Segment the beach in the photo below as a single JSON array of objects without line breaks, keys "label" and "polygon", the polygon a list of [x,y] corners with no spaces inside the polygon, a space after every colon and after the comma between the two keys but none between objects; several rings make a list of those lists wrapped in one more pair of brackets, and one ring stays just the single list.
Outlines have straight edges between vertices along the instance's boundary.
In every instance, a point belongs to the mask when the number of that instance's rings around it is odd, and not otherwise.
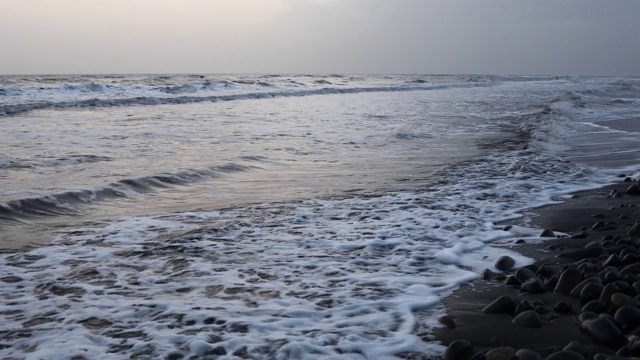
[{"label": "beach", "polygon": [[[527,217],[529,225],[552,230],[557,238],[529,245],[524,237],[519,244],[510,246],[535,259],[535,263],[524,268],[484,275],[483,279],[462,287],[444,301],[448,309],[448,317],[442,321],[449,326],[436,330],[436,338],[446,344],[455,343],[446,359],[463,359],[475,354],[474,359],[485,358],[475,352],[484,354],[488,359],[500,352],[503,358],[531,359],[538,358],[606,358],[614,355],[638,357],[637,334],[638,292],[637,256],[639,231],[638,227],[640,198],[637,189],[637,180],[629,180],[595,190],[577,193],[565,203],[531,210]],[[462,346],[456,340],[467,340],[473,347],[473,352]],[[592,284],[585,290],[584,282]]]}]

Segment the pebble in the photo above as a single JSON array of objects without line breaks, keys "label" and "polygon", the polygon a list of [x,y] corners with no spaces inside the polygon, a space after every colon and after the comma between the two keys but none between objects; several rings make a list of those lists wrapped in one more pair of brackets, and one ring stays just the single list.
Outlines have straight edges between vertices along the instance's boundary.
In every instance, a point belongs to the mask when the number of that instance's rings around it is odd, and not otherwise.
[{"label": "pebble", "polygon": [[626,193],[629,195],[633,195],[635,196],[640,195],[640,187],[636,184],[632,184],[626,189]]},{"label": "pebble", "polygon": [[640,237],[640,223],[638,223],[636,222],[626,233],[627,236],[636,237]]},{"label": "pebble", "polygon": [[585,360],[585,357],[581,354],[577,352],[573,351],[569,351],[563,350],[564,351],[559,351],[552,354],[547,357],[546,360]]},{"label": "pebble", "polygon": [[563,349],[565,351],[572,351],[580,354],[586,357],[588,356],[588,353],[584,346],[578,341],[571,341],[570,343],[566,345]]},{"label": "pebble", "polygon": [[531,350],[527,349],[519,349],[515,354],[516,360],[541,360],[541,356],[537,353]]},{"label": "pebble", "polygon": [[585,279],[577,285],[571,290],[570,295],[571,296],[578,299],[583,289],[587,284],[596,282],[601,283],[602,281],[600,278],[596,277],[590,277]]},{"label": "pebble", "polygon": [[616,310],[614,317],[615,321],[619,324],[623,326],[623,328],[635,325],[640,322],[640,309],[636,307],[629,305],[624,305]]},{"label": "pebble", "polygon": [[616,293],[611,296],[610,303],[610,307],[612,311],[616,311],[623,306],[628,305],[636,307],[640,307],[640,302],[636,299],[625,294],[621,293]]},{"label": "pebble", "polygon": [[486,314],[511,313],[515,312],[516,305],[515,300],[507,295],[505,295],[498,298],[484,308],[482,312]]},{"label": "pebble", "polygon": [[578,317],[578,321],[581,323],[585,321],[585,320],[597,318],[598,317],[597,313],[590,311],[583,311]]},{"label": "pebble", "polygon": [[579,260],[587,258],[597,258],[605,250],[600,246],[593,246],[591,247],[564,253],[557,256],[559,257],[568,258],[574,260]]},{"label": "pebble", "polygon": [[536,328],[541,326],[541,320],[538,314],[533,310],[528,310],[521,313],[515,317],[512,321],[515,325],[523,327],[532,328]]},{"label": "pebble", "polygon": [[483,279],[488,281],[494,279],[495,277],[495,273],[489,269],[484,269],[482,273],[482,277]]},{"label": "pebble", "polygon": [[531,278],[535,277],[535,274],[528,268],[524,267],[517,270],[514,275],[518,280],[524,283],[526,281]]},{"label": "pebble", "polygon": [[598,299],[596,299],[589,302],[582,307],[581,312],[588,312],[588,311],[596,313],[600,313],[606,311],[608,307],[605,303]]},{"label": "pebble", "polygon": [[554,290],[554,292],[558,292],[566,295],[570,294],[572,289],[576,287],[579,283],[582,275],[578,269],[574,268],[569,268],[562,272]]},{"label": "pebble", "polygon": [[581,327],[582,329],[587,331],[593,335],[600,342],[613,345],[615,343],[621,342],[624,338],[623,334],[612,321],[607,318],[601,317],[596,319],[589,319],[582,322]]},{"label": "pebble", "polygon": [[602,284],[596,282],[592,282],[585,285],[581,291],[579,297],[580,303],[584,305],[593,300],[599,299],[603,289],[604,288]]},{"label": "pebble", "polygon": [[554,237],[556,236],[554,232],[550,229],[545,229],[540,235],[540,237]]},{"label": "pebble", "polygon": [[474,350],[473,346],[469,341],[463,340],[455,340],[449,344],[445,352],[444,356],[444,360],[467,360],[474,355]]},{"label": "pebble", "polygon": [[568,303],[564,301],[558,301],[554,306],[554,311],[560,314],[569,314],[573,313],[573,309],[571,305]]},{"label": "pebble", "polygon": [[446,315],[439,318],[438,321],[440,323],[446,327],[450,329],[452,329],[456,327],[455,322],[450,316],[446,316]]},{"label": "pebble", "polygon": [[495,348],[489,351],[485,354],[485,358],[488,360],[512,360],[515,356],[515,351],[512,347],[504,346],[506,347],[501,347]]},{"label": "pebble", "polygon": [[22,281],[23,279],[17,276],[7,276],[0,278],[1,281],[8,283],[14,283]]},{"label": "pebble", "polygon": [[515,260],[512,258],[508,256],[501,256],[501,257],[497,259],[494,265],[498,270],[503,271],[507,271],[512,270],[515,264]]},{"label": "pebble", "polygon": [[546,289],[544,285],[540,279],[534,276],[534,277],[529,279],[523,283],[520,289],[521,292],[524,292],[532,294],[536,294],[545,293]]}]

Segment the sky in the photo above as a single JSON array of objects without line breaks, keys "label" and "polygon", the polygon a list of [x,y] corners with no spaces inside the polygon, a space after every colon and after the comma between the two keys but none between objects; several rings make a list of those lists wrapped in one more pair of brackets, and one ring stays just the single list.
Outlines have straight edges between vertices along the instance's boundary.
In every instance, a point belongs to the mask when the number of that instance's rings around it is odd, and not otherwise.
[{"label": "sky", "polygon": [[640,75],[640,0],[0,0],[0,74],[121,73],[413,73],[570,75]]}]

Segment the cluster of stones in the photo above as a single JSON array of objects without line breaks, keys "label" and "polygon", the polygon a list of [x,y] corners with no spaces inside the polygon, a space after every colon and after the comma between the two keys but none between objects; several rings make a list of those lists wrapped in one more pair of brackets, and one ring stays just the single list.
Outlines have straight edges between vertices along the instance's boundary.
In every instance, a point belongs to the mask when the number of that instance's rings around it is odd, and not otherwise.
[{"label": "cluster of stones", "polygon": [[[607,231],[621,234],[615,236],[610,233],[598,240],[586,239],[582,249],[562,253],[557,257],[566,259],[565,264],[534,264],[514,270],[515,261],[506,255],[495,261],[495,267],[503,273],[497,274],[487,269],[483,272],[483,279],[503,281],[508,286],[519,288],[520,293],[539,294],[550,292],[557,294],[558,302],[546,304],[541,300],[525,299],[518,301],[513,297],[506,295],[497,298],[482,310],[486,314],[511,314],[513,324],[520,327],[537,328],[563,315],[573,315],[580,329],[602,347],[611,349],[611,354],[590,354],[580,342],[574,341],[546,356],[546,360],[609,360],[627,358],[640,358],[640,221],[633,222],[630,216],[626,215],[619,218],[623,223],[598,221],[589,228],[585,227],[571,237],[578,239],[592,237],[600,231]],[[475,352],[472,344],[465,340],[457,340],[449,344],[445,354],[445,360],[541,360],[542,356],[534,351],[509,347],[499,347],[486,352]],[[627,195],[640,196],[639,186],[635,183],[624,192],[613,191],[606,197],[615,199]],[[546,229],[541,236],[555,236],[552,230]],[[606,218],[603,214],[593,214],[594,219]],[[634,211],[633,217],[639,218],[640,214]],[[554,250],[565,250],[554,246],[549,246]]]}]

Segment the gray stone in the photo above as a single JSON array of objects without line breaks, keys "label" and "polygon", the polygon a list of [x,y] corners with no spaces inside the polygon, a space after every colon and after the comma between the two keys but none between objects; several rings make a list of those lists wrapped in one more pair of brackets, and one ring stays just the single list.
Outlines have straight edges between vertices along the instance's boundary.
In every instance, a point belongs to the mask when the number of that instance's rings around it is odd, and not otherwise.
[{"label": "gray stone", "polygon": [[571,351],[576,352],[586,357],[588,356],[588,353],[584,346],[578,341],[572,341],[563,348],[564,351]]},{"label": "gray stone", "polygon": [[467,360],[474,355],[474,349],[472,345],[469,341],[463,340],[455,340],[449,344],[445,352],[444,356],[444,360]]},{"label": "gray stone", "polygon": [[540,237],[554,237],[556,236],[554,232],[550,229],[545,229],[540,235]]},{"label": "gray stone", "polygon": [[589,302],[582,307],[581,312],[588,312],[601,313],[607,310],[608,306],[605,303],[598,299],[596,299]]},{"label": "gray stone", "polygon": [[640,187],[636,184],[632,184],[626,189],[626,193],[629,195],[637,196],[640,195]]},{"label": "gray stone", "polygon": [[615,321],[619,324],[623,326],[623,328],[635,325],[640,323],[640,309],[636,307],[629,305],[624,305],[616,310],[614,317]]},{"label": "gray stone", "polygon": [[570,294],[572,289],[576,287],[579,283],[582,275],[578,269],[574,268],[569,268],[562,272],[554,290],[554,292],[558,292],[566,295]]},{"label": "gray stone", "polygon": [[640,223],[636,222],[627,232],[626,234],[627,236],[636,237],[640,237]]},{"label": "gray stone", "polygon": [[627,305],[636,307],[640,307],[640,302],[636,299],[625,294],[621,293],[616,293],[611,296],[610,303],[610,307],[612,311],[616,311],[623,306]]},{"label": "gray stone", "polygon": [[515,351],[512,347],[504,346],[506,347],[501,347],[495,348],[489,351],[485,354],[486,359],[489,360],[510,360],[514,359],[515,355]]},{"label": "gray stone", "polygon": [[512,258],[508,256],[501,256],[501,257],[497,259],[494,265],[498,270],[503,271],[507,271],[512,270],[515,264],[515,260]]},{"label": "gray stone", "polygon": [[585,357],[581,354],[577,352],[562,350],[564,351],[560,351],[553,353],[546,358],[546,360],[585,360]]},{"label": "gray stone", "polygon": [[503,295],[495,300],[484,308],[482,312],[486,314],[511,313],[515,311],[516,304],[513,298],[507,295]]},{"label": "gray stone", "polygon": [[541,320],[538,314],[533,310],[528,310],[521,313],[515,317],[512,321],[515,325],[522,327],[531,328],[537,328],[541,326]]},{"label": "gray stone", "polygon": [[535,277],[535,274],[528,268],[524,267],[519,269],[514,273],[514,277],[515,277],[520,281],[523,283],[529,279]]},{"label": "gray stone", "polygon": [[527,349],[519,349],[515,354],[515,356],[516,360],[541,360],[541,356],[537,353],[531,350]]},{"label": "gray stone", "polygon": [[596,282],[592,282],[585,285],[581,291],[579,297],[580,303],[584,305],[585,304],[593,300],[599,299],[603,289],[604,288],[602,284]]},{"label": "gray stone", "polygon": [[606,318],[599,318],[595,319],[589,319],[582,322],[581,327],[583,330],[587,331],[593,335],[597,340],[608,345],[612,345],[615,343],[619,343],[624,340],[624,336],[622,332],[616,326],[613,322]]},{"label": "gray stone", "polygon": [[545,293],[546,289],[544,285],[540,279],[536,277],[534,277],[529,279],[523,283],[520,289],[521,292],[524,292],[532,294],[536,294]]}]

